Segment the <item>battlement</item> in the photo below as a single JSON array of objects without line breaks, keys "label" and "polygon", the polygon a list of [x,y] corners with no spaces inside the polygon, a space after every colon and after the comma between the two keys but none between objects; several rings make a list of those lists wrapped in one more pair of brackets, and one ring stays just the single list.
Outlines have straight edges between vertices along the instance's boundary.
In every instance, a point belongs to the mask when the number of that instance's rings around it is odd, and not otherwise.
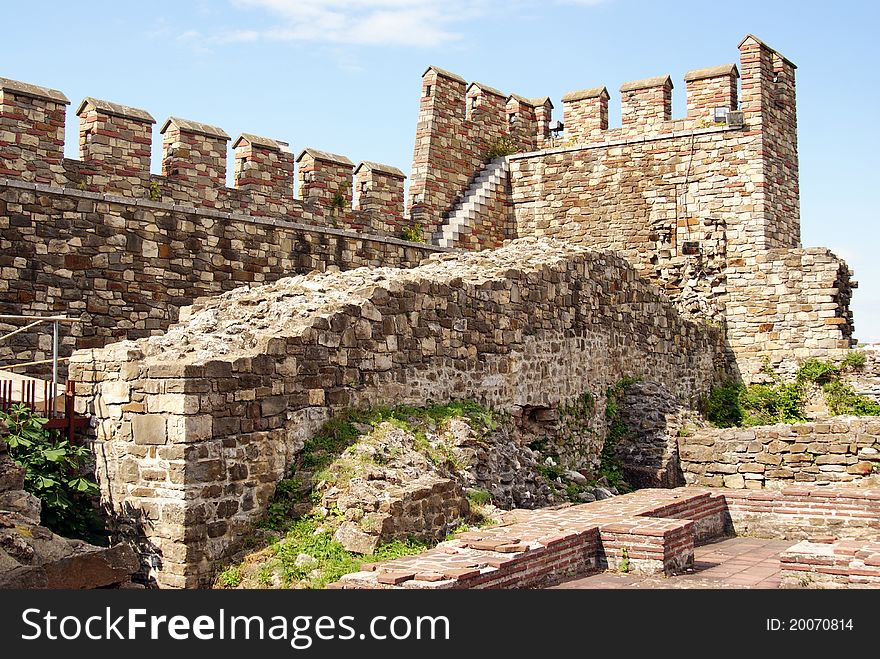
[{"label": "battlement", "polygon": [[[463,77],[432,66],[424,72],[410,191],[413,217],[426,217],[442,226],[476,193],[480,172],[491,154],[508,154],[511,161],[527,158],[541,159],[560,149],[610,149],[613,169],[637,165],[617,157],[633,144],[648,140],[659,143],[651,150],[677,160],[683,149],[690,151],[697,136],[708,130],[724,132],[714,137],[700,137],[707,144],[715,140],[739,152],[738,140],[754,141],[747,151],[748,166],[765,184],[756,189],[754,180],[731,178],[732,168],[716,182],[702,183],[702,190],[717,190],[720,199],[711,203],[716,212],[749,196],[756,210],[754,220],[743,222],[732,244],[739,246],[796,247],[800,243],[794,64],[751,34],[739,42],[740,62],[687,71],[684,78],[687,94],[686,115],[673,119],[672,95],[674,84],[669,74],[626,82],[620,86],[621,126],[609,127],[610,92],[606,85],[583,88],[563,95],[564,133],[551,136],[549,129],[553,106],[549,98],[534,99],[502,92],[481,82],[467,83]],[[534,198],[550,171],[529,169],[528,180],[518,180],[526,165],[515,165],[507,185],[513,205],[513,214],[496,213],[491,226],[480,228],[503,240],[550,229],[576,219],[580,212],[572,206],[565,207],[566,219],[555,218],[549,227],[521,226],[520,217],[542,217],[548,212],[542,199],[523,205],[523,200]],[[667,175],[650,197],[657,205],[674,200],[673,216],[685,227],[681,243],[688,242],[692,218],[681,218],[682,206],[707,193],[683,191],[692,186],[693,172],[685,165],[679,176]],[[594,193],[603,202],[594,210],[604,212],[622,203],[619,195],[604,195],[601,190],[579,191],[576,206]],[[586,178],[590,186],[603,179],[600,172]],[[666,221],[669,210],[656,211]],[[674,235],[670,240],[675,251],[679,247]],[[730,163],[741,170],[741,160]],[[670,231],[659,232],[662,241]],[[504,149],[489,148],[499,142]],[[626,195],[635,189],[626,185]],[[567,232],[576,231],[570,223]]]},{"label": "battlement", "polygon": [[[60,91],[0,77],[0,177],[88,191],[262,217],[275,217],[317,225],[399,236],[404,226],[403,174],[396,168],[372,163],[361,171],[358,182],[368,192],[356,210],[353,206],[354,164],[347,158],[307,148],[296,158],[287,142],[243,132],[233,143],[233,187],[227,187],[227,149],[231,138],[222,128],[190,119],[170,117],[161,125],[162,145],[161,175],[150,174],[154,119],[146,110],[88,96],[79,104],[79,161],[64,158],[65,112],[70,100]],[[298,180],[299,196],[294,195],[294,181]]]},{"label": "battlement", "polygon": [[[627,82],[620,86],[621,128],[608,129],[608,91],[604,86],[571,92],[563,96],[564,116],[564,139],[567,144],[623,139],[705,127],[724,122],[726,113],[742,109],[745,130],[759,130],[768,126],[767,119],[773,117],[781,105],[794,111],[794,64],[751,34],[740,43],[740,69],[733,63],[688,71],[684,77],[687,96],[686,118],[673,120],[672,93],[674,85],[669,74]],[[742,107],[737,89],[742,70]]]},{"label": "battlement", "polygon": [[458,75],[430,65],[423,74],[421,95],[410,190],[410,205],[419,211],[412,216],[426,219],[430,224],[424,228],[433,234],[437,223],[471,179],[475,172],[487,162],[499,145],[518,151],[526,151],[544,147],[547,143],[552,106],[548,98],[531,100],[523,96],[505,93],[484,83],[467,81]]}]

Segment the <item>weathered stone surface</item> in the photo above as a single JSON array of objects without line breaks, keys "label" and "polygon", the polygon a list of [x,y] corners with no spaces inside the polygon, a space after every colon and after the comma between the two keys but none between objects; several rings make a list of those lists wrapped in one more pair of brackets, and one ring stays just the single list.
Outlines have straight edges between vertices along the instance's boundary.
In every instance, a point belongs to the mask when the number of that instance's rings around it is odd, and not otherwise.
[{"label": "weathered stone surface", "polygon": [[334,534],[334,538],[348,551],[365,555],[374,553],[379,541],[379,535],[365,533],[358,525],[352,522],[343,522]]},{"label": "weathered stone surface", "polygon": [[[738,431],[704,427],[690,435],[679,438],[681,465],[688,483],[697,483],[696,468],[701,466],[703,479],[723,474],[725,487],[755,487],[761,484],[743,484],[744,480],[760,481],[767,487],[777,487],[797,481],[813,481],[828,483],[870,481],[874,473],[873,463],[880,452],[880,431],[871,417],[833,417],[819,421],[791,425],[785,424],[758,427],[748,430],[747,436]],[[860,438],[858,442],[840,442],[839,438]],[[751,439],[745,447],[739,442]],[[745,475],[745,479],[736,476],[737,472]]]},{"label": "weathered stone surface", "polygon": [[[199,302],[165,335],[82,354],[72,360],[72,372],[83,385],[128,377],[132,402],[144,402],[146,414],[131,410],[110,413],[98,420],[101,469],[112,476],[102,483],[107,499],[139,510],[158,498],[180,500],[187,508],[207,503],[207,517],[169,532],[176,542],[207,553],[208,562],[220,559],[239,531],[260,516],[274,487],[303,443],[331,414],[348,408],[473,398],[503,410],[553,410],[589,391],[601,393],[625,376],[650,378],[684,401],[704,395],[715,378],[721,348],[717,331],[681,317],[670,303],[621,259],[607,253],[546,241],[520,240],[494,252],[439,257],[411,270],[377,269],[297,277]],[[548,494],[536,480],[528,486],[528,468],[536,458],[525,446],[496,449],[471,446],[475,454],[485,452],[497,478],[474,473],[474,485],[503,495],[510,505],[528,505],[529,497],[539,502]],[[168,444],[142,445],[130,437],[158,437],[161,421],[144,420],[158,397],[185,397],[187,404],[170,408],[193,412],[166,414]],[[595,466],[604,440],[604,424],[595,423],[564,467],[571,469]],[[123,463],[128,478],[134,475],[130,459],[138,461],[138,484],[115,478]],[[219,526],[221,503],[245,501]],[[449,325],[449,313],[467,320],[467,338]],[[447,511],[431,520],[431,529],[452,523],[454,516]],[[324,333],[339,334],[339,347],[330,349],[318,339]],[[186,447],[183,457],[170,458],[161,451],[169,447]],[[207,577],[191,569],[191,586]],[[159,365],[175,364],[174,373],[155,371]],[[93,409],[101,411],[100,393],[96,387]],[[173,380],[179,393],[168,393],[167,381]],[[189,393],[207,381],[210,391]],[[220,375],[205,379],[208,365]],[[390,339],[399,349],[388,352]],[[163,567],[175,562],[163,557]]]}]

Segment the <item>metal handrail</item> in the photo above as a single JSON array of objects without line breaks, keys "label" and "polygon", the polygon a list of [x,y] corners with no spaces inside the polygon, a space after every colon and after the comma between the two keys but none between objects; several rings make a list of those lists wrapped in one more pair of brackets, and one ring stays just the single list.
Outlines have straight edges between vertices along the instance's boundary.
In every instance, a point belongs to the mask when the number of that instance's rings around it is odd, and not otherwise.
[{"label": "metal handrail", "polygon": [[55,412],[55,399],[57,395],[58,381],[58,362],[63,360],[58,357],[59,337],[59,323],[77,323],[82,321],[64,316],[5,315],[0,315],[0,321],[11,320],[32,321],[27,325],[12,331],[0,337],[0,342],[13,336],[43,323],[52,323],[53,338],[52,343],[52,359],[7,366],[6,368],[10,370],[20,367],[52,362],[52,395],[46,406],[51,408],[51,413]]}]

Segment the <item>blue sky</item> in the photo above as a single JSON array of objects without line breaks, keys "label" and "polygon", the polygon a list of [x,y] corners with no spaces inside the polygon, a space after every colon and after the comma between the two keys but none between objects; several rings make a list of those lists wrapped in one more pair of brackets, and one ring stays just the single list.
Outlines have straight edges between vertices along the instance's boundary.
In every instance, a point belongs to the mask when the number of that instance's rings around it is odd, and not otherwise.
[{"label": "blue sky", "polygon": [[[59,88],[73,100],[68,117],[68,156],[76,157],[76,104],[86,95],[147,109],[160,123],[171,114],[221,126],[233,137],[245,131],[289,141],[295,151],[308,146],[410,169],[421,74],[430,63],[501,89],[532,97],[549,95],[561,110],[559,99],[566,91],[605,84],[612,93],[611,126],[619,125],[618,87],[624,81],[668,73],[675,80],[674,116],[683,116],[685,71],[738,60],[737,44],[747,32],[757,35],[797,64],[803,245],[830,247],[853,267],[860,284],[853,301],[858,339],[880,342],[880,222],[877,119],[880,10],[876,3],[856,0],[783,2],[742,0],[736,2],[612,0],[476,0],[213,0],[132,2],[92,0],[85,2],[3,2],[4,36],[0,44],[0,76]],[[154,147],[154,170],[158,170],[158,138]]]}]

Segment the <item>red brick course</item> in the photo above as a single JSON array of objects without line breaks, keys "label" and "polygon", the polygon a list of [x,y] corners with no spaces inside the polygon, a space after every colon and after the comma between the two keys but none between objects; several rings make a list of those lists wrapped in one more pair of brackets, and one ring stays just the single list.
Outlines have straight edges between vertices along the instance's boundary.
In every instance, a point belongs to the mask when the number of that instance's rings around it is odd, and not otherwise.
[{"label": "red brick course", "polygon": [[[846,539],[861,536],[866,529],[876,537],[880,531],[880,490],[821,487],[795,487],[774,491],[713,490],[694,488],[648,489],[596,502],[552,509],[511,511],[500,526],[467,532],[422,554],[375,565],[364,565],[361,572],[346,575],[333,587],[356,588],[404,587],[409,588],[539,588],[601,568],[620,569],[647,574],[677,574],[693,566],[695,543],[722,536],[751,519],[746,513],[762,516],[764,533],[795,537],[816,537],[816,529],[832,528],[837,533],[822,538],[829,541],[841,538],[835,545],[804,542],[783,555],[784,570],[792,574],[804,572],[834,577],[837,582],[865,586],[880,584],[880,542]],[[830,525],[827,521],[854,523]]]}]

